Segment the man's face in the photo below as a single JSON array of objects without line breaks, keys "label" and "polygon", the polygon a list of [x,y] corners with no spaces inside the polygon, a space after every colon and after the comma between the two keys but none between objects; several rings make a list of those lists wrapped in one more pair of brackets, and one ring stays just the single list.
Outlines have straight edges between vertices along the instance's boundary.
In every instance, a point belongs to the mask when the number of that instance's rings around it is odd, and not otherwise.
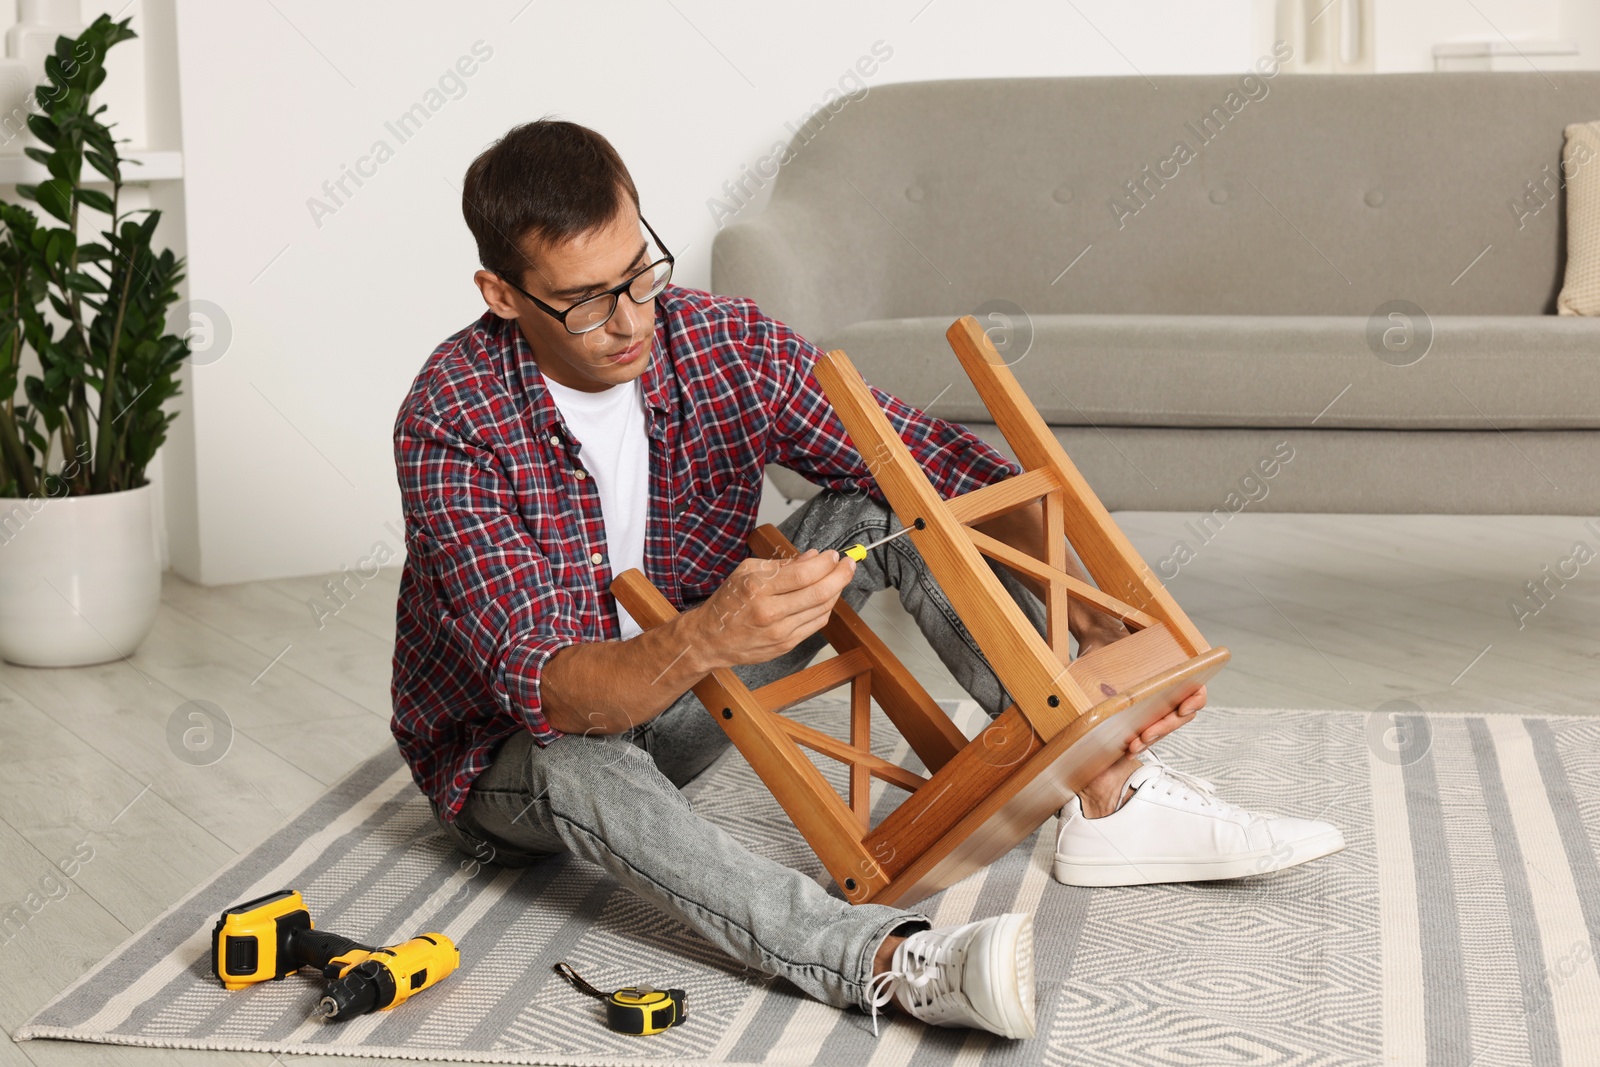
[{"label": "man's face", "polygon": [[[500,317],[516,319],[543,374],[560,384],[583,391],[598,391],[636,379],[645,372],[652,357],[656,300],[636,305],[626,293],[620,294],[615,312],[604,326],[580,335],[569,334],[565,326],[491,272],[482,269],[473,276],[490,308]],[[584,299],[620,284],[647,266],[653,255],[642,232],[637,209],[629,197],[623,197],[623,207],[607,225],[556,245],[526,238],[521,245],[532,265],[517,282],[530,293],[557,310],[564,310]]]}]

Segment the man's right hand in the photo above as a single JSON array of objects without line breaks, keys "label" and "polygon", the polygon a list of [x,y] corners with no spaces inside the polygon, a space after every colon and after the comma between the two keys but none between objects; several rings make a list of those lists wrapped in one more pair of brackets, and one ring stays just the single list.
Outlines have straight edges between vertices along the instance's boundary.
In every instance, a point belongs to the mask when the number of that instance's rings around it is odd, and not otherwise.
[{"label": "man's right hand", "polygon": [[796,557],[783,560],[750,558],[741,562],[712,596],[686,614],[695,615],[692,633],[701,645],[702,660],[709,668],[764,662],[788,651],[825,625],[839,595],[852,579],[856,562],[834,550],[822,552],[810,548]]}]

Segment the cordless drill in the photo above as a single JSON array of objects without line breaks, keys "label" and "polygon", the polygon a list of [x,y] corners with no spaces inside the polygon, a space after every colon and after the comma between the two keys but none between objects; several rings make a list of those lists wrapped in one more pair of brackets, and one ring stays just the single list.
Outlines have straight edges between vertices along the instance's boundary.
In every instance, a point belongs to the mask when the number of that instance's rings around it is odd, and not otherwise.
[{"label": "cordless drill", "polygon": [[439,933],[423,934],[395,946],[369,947],[330,932],[316,930],[299,892],[285,889],[229,908],[220,917],[213,931],[212,969],[226,989],[235,990],[264,981],[281,979],[307,965],[315,968],[331,981],[315,1012],[323,1018],[341,1020],[398,1005],[417,992],[438,983],[456,969],[460,954],[450,939]]}]

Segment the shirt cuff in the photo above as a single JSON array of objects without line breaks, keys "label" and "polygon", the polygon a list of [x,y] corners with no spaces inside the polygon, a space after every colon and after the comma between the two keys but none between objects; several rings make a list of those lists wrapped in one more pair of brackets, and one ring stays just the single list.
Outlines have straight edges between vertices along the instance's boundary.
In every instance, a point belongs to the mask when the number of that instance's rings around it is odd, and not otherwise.
[{"label": "shirt cuff", "polygon": [[543,669],[552,654],[576,642],[575,638],[555,635],[538,635],[521,639],[507,654],[503,671],[504,688],[510,702],[509,711],[514,718],[519,719],[534,736],[535,742],[542,746],[562,736],[562,732],[552,727],[543,713],[541,688]]}]

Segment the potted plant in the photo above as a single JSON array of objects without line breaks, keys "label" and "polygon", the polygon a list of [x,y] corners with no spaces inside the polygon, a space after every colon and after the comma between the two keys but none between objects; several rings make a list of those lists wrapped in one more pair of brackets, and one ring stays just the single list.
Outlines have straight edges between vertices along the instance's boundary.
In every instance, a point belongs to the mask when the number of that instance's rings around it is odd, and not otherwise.
[{"label": "potted plant", "polygon": [[[123,210],[123,159],[92,95],[104,80],[107,50],[135,36],[128,23],[102,15],[77,38],[59,37],[36,95],[42,112],[28,115],[29,127],[45,147],[25,150],[49,172],[48,180],[16,189],[48,216],[42,220],[25,206],[0,201],[0,659],[31,666],[80,666],[130,655],[153,626],[160,590],[160,563],[151,488],[144,474],[175,416],[163,407],[178,391],[177,371],[190,350],[186,338],[165,331],[184,263],[169,250],[154,251],[151,242],[161,214],[153,209]],[[80,211],[87,208],[110,220],[99,241],[79,242]],[[38,372],[24,376],[23,359],[31,351]]]}]

